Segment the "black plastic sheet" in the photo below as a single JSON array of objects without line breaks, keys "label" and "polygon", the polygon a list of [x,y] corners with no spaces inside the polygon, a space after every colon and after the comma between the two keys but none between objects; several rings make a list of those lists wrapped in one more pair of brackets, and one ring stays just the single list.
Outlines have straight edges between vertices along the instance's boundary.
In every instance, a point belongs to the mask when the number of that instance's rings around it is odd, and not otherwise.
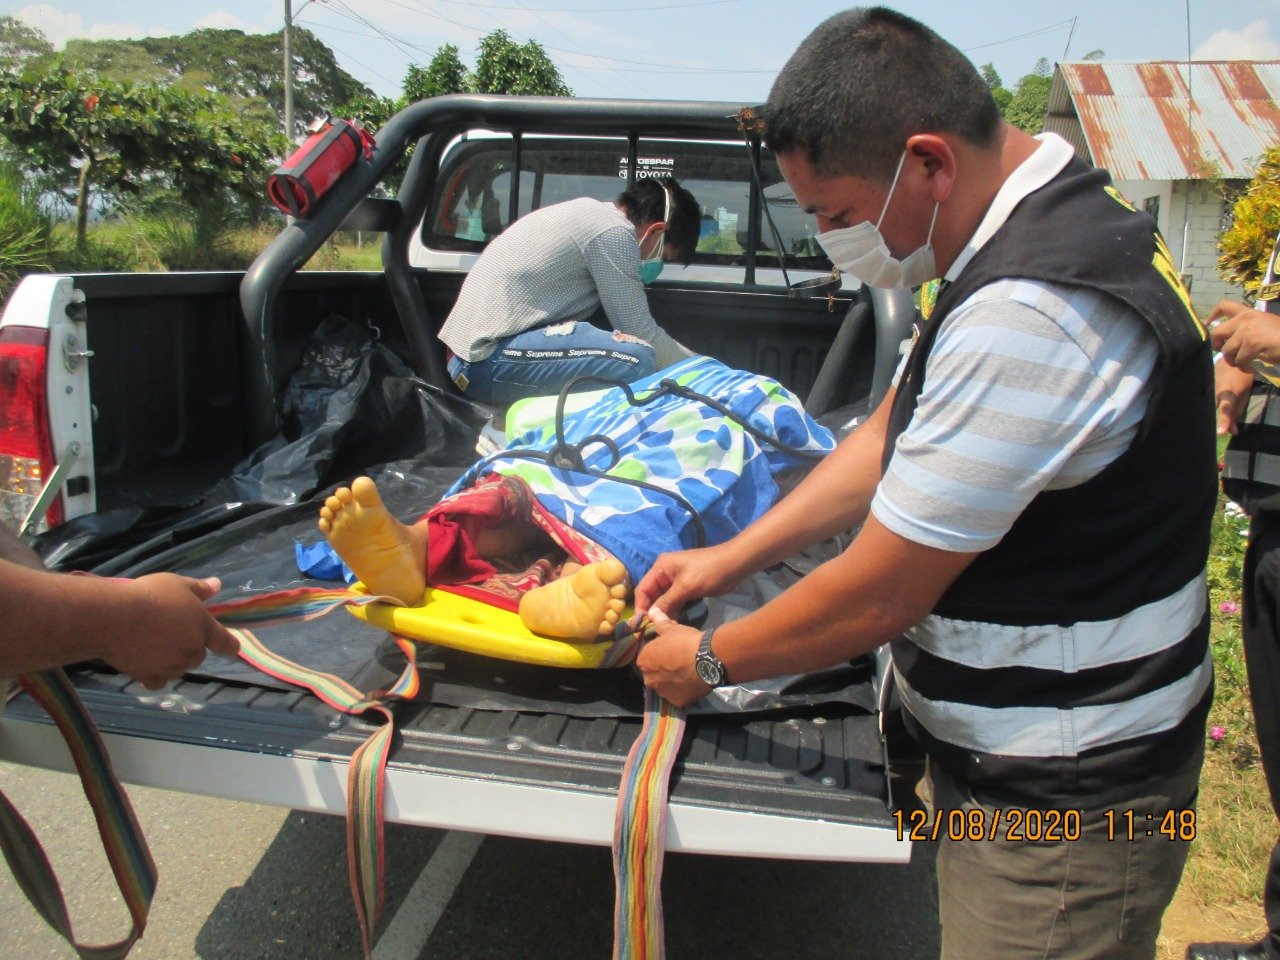
[{"label": "black plastic sheet", "polygon": [[[296,566],[295,547],[322,539],[316,524],[319,506],[333,487],[363,472],[374,477],[391,512],[410,523],[432,506],[475,459],[474,442],[486,410],[421,382],[367,329],[334,316],[318,328],[285,392],[281,433],[252,454],[195,506],[175,511],[122,510],[78,519],[49,535],[41,544],[45,558],[111,575],[133,576],[169,570],[195,577],[219,576],[224,584],[219,601],[300,586],[342,586],[306,579]],[[633,669],[575,670],[518,664],[420,643],[418,662],[422,699],[484,710],[514,710],[580,716],[639,715],[643,706],[641,681]],[[269,649],[308,668],[337,675],[365,692],[387,687],[404,668],[403,656],[387,634],[339,609],[320,619],[254,631]],[[874,710],[871,657],[820,672],[714,691],[692,711],[710,713],[775,711],[826,703],[842,703],[866,713]],[[714,626],[746,614],[779,593],[822,555],[792,562],[749,579],[733,595],[708,600],[687,616],[699,626]],[[240,661],[211,655],[193,675],[249,685],[293,689]]]},{"label": "black plastic sheet", "polygon": [[454,394],[446,393],[420,379],[390,350],[379,342],[374,330],[333,315],[316,328],[282,396],[282,432],[241,461],[228,476],[191,503],[145,509],[121,508],[76,518],[38,538],[33,545],[48,565],[62,569],[90,570],[113,575],[170,546],[198,536],[209,529],[275,506],[300,503],[379,464],[409,458],[462,468],[473,462],[476,433],[489,411]]},{"label": "black plastic sheet", "polygon": [[[425,643],[419,645],[420,699],[485,710],[513,710],[579,716],[628,716],[642,713],[641,681],[633,669],[577,670],[512,663]],[[294,544],[309,544],[321,539],[316,523],[321,497],[310,502],[270,508],[155,554],[125,572],[132,576],[165,569],[191,576],[219,576],[224,584],[219,601],[302,586],[341,587],[336,583],[303,578],[296,565]],[[340,609],[320,619],[254,631],[271,651],[310,668],[337,675],[365,691],[387,687],[403,669],[404,657],[388,635]],[[691,711],[697,713],[751,713],[838,702],[869,712],[874,708],[870,657],[816,673],[718,690]],[[412,522],[436,502],[462,471],[456,468],[438,468],[417,459],[388,465],[371,472],[390,511],[405,522]],[[716,625],[743,615],[780,592],[820,557],[812,557],[756,575],[730,596],[709,599],[689,613],[698,626]],[[194,675],[287,690],[290,685],[262,674],[242,661],[210,656]]]}]

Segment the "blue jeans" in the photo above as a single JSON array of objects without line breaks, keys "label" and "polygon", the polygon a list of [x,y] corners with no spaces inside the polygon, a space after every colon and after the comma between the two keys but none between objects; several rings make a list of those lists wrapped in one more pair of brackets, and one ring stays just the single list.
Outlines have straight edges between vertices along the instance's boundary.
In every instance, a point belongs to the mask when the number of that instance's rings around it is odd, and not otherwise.
[{"label": "blue jeans", "polygon": [[[499,341],[493,353],[483,360],[469,362],[455,356],[448,363],[448,374],[468,397],[482,403],[507,404],[526,397],[557,394],[566,383],[579,376],[589,375],[630,382],[657,372],[655,350],[646,342],[602,329],[584,321],[570,321],[527,331]],[[599,385],[583,384],[582,389],[597,389]]]}]

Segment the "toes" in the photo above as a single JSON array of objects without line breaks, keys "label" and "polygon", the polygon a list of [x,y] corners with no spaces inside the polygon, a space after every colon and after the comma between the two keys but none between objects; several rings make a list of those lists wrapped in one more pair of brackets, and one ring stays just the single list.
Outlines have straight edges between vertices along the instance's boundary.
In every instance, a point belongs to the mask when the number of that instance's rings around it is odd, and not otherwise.
[{"label": "toes", "polygon": [[621,602],[626,596],[628,591],[625,584],[620,583],[612,586],[609,590],[610,596],[615,599],[611,603],[617,601],[621,606]]},{"label": "toes", "polygon": [[351,491],[353,498],[364,506],[373,506],[378,504],[380,500],[376,486],[372,480],[364,475],[353,481]]},{"label": "toes", "polygon": [[344,507],[344,503],[334,494],[326,499],[323,509],[327,509],[331,515],[336,515],[340,513]]},{"label": "toes", "polygon": [[338,500],[340,505],[344,506],[349,504],[354,500],[354,496],[351,490],[345,487],[341,487],[336,490],[332,499]]},{"label": "toes", "polygon": [[604,615],[604,621],[607,626],[611,627],[617,623],[619,618],[619,612],[612,610],[607,610]]},{"label": "toes", "polygon": [[329,534],[332,528],[330,520],[322,516],[318,522],[318,526],[322,533]]},{"label": "toes", "polygon": [[608,586],[612,586],[623,583],[626,577],[626,570],[624,565],[614,557],[598,563],[597,572],[600,580]]}]

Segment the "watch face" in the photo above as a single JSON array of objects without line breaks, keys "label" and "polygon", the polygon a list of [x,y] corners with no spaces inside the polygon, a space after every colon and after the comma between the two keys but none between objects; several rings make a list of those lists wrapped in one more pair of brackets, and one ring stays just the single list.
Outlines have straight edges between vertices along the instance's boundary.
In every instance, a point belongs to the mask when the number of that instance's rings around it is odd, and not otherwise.
[{"label": "watch face", "polygon": [[717,686],[722,680],[722,671],[718,663],[711,659],[699,657],[695,662],[695,669],[699,679],[711,686]]}]

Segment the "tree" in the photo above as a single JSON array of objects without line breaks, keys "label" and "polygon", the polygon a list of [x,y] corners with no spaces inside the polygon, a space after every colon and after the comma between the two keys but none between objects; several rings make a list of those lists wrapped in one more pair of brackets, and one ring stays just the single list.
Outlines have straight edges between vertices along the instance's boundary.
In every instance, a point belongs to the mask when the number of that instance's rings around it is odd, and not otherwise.
[{"label": "tree", "polygon": [[1266,149],[1255,174],[1232,208],[1232,224],[1219,238],[1218,274],[1223,279],[1234,284],[1241,284],[1250,293],[1256,292],[1266,268],[1280,228],[1280,145]]},{"label": "tree", "polygon": [[117,83],[86,72],[75,72],[60,62],[34,61],[20,72],[0,77],[0,132],[18,151],[25,169],[59,174],[64,184],[74,179],[77,245],[85,245],[90,192],[96,187],[118,194],[138,193],[149,181],[166,183],[187,205],[202,206],[221,196],[257,200],[271,159],[284,147],[278,134],[263,124],[252,122],[219,95],[154,84]]},{"label": "tree", "polygon": [[54,48],[42,32],[9,15],[0,16],[0,71],[9,72],[20,68],[25,61],[34,57],[53,53]]},{"label": "tree", "polygon": [[[261,117],[274,116],[277,126],[283,123],[282,32],[250,35],[238,30],[201,29],[185,35],[135,40],[70,40],[62,58],[74,68],[121,82],[172,84],[189,90],[219,92]],[[338,65],[331,50],[309,30],[294,27],[291,48],[295,68],[293,90],[297,136],[311,119],[359,97],[372,97],[372,92]]]},{"label": "tree", "polygon": [[523,44],[516,44],[504,30],[498,29],[487,35],[480,41],[479,54],[474,72],[470,76],[469,86],[473,92],[484,93],[531,95],[572,96],[572,92],[564,82],[557,69],[544,50],[536,41],[530,40]]},{"label": "tree", "polygon": [[1021,79],[1002,113],[1008,122],[1030,134],[1038,134],[1042,130],[1048,108],[1048,102],[1052,81],[1048,73],[1048,61],[1042,58],[1032,72]]},{"label": "tree", "polygon": [[403,82],[403,98],[405,105],[435,96],[465,92],[467,88],[467,72],[459,57],[458,48],[452,44],[445,44],[436,53],[426,68],[414,64],[409,67]]},{"label": "tree", "polygon": [[1012,93],[1002,85],[1001,79],[991,62],[980,67],[980,73],[990,89],[999,110],[1004,115],[1012,97]]}]

